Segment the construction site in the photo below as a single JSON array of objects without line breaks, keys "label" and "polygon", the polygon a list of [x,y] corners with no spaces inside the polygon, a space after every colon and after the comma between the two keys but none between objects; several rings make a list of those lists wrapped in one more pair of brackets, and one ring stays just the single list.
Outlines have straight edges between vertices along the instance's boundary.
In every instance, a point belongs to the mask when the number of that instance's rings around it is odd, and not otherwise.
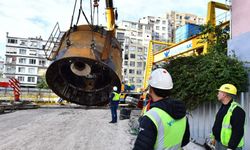
[{"label": "construction site", "polygon": [[[226,57],[235,57],[243,64],[247,77],[245,83],[239,83],[237,97],[237,101],[245,112],[244,145],[241,149],[250,150],[250,122],[249,66],[250,58],[248,52],[250,48],[250,28],[245,24],[250,23],[246,13],[250,6],[249,2],[245,5],[241,2],[234,1],[229,5],[211,1],[207,3],[207,14],[205,23],[211,30],[207,32],[203,32],[199,25],[188,24],[175,30],[176,36],[174,41],[160,41],[153,39],[149,40],[147,50],[145,54],[142,87],[139,87],[124,77],[124,67],[125,51],[117,37],[117,32],[120,28],[116,26],[117,12],[112,0],[106,0],[106,27],[93,23],[94,18],[87,19],[82,6],[82,1],[75,1],[70,28],[62,32],[57,22],[42,49],[50,63],[44,75],[48,88],[37,88],[23,87],[17,76],[0,79],[0,150],[41,150],[45,149],[52,150],[94,150],[98,149],[109,150],[129,150],[133,149],[137,136],[140,131],[140,120],[150,108],[150,104],[148,96],[150,86],[149,81],[153,70],[170,65],[175,59],[188,57],[200,57],[210,54],[212,45],[221,38],[215,33],[217,29],[229,36],[226,43]],[[184,100],[187,110],[186,116],[188,120],[190,133],[190,142],[181,149],[185,150],[214,150],[215,146],[210,138],[216,114],[222,104],[217,101],[204,100],[195,102],[196,93],[192,91],[181,95],[192,95],[193,101]],[[109,123],[112,119],[110,97],[113,91],[119,92],[118,121]],[[218,22],[217,14],[218,9],[231,14]],[[99,7],[99,0],[92,0],[91,5],[91,15]],[[188,80],[197,76],[183,78],[177,73],[178,77],[173,77],[175,85],[176,79]],[[210,95],[200,92],[197,95],[208,100]],[[84,17],[87,23],[83,24],[78,23],[80,15]],[[205,78],[210,78],[210,69],[201,80],[205,82]],[[238,16],[240,12],[244,16],[246,20],[242,21]],[[79,2],[79,16],[75,17],[76,10]],[[207,92],[216,93],[218,88],[207,90]],[[242,78],[237,73],[231,76]],[[239,87],[244,84],[246,91]],[[232,73],[228,71],[220,71],[226,74]],[[181,35],[184,30],[189,33]],[[73,18],[78,18],[75,23]],[[215,72],[212,76],[218,76]]]}]

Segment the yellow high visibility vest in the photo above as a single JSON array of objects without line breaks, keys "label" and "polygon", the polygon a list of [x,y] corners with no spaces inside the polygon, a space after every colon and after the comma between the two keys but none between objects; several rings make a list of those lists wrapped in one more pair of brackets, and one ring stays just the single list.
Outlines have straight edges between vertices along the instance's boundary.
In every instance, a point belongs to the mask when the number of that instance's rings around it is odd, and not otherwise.
[{"label": "yellow high visibility vest", "polygon": [[119,101],[120,97],[120,94],[119,94],[115,92],[113,92],[114,96],[112,100],[115,101]]},{"label": "yellow high visibility vest", "polygon": [[[238,106],[240,105],[234,101],[231,104],[229,109],[228,110],[226,115],[224,116],[222,124],[221,135],[220,133],[221,142],[224,146],[228,146],[229,141],[231,137],[232,131],[232,127],[230,123],[231,118],[233,110]],[[243,147],[244,143],[244,139],[242,136],[242,140],[241,138],[240,142],[237,147]]]},{"label": "yellow high visibility vest", "polygon": [[152,120],[155,125],[157,129],[157,135],[156,142],[154,146],[154,149],[157,150],[180,150],[183,137],[185,132],[186,126],[186,121],[187,123],[186,117],[184,117],[178,120],[174,120],[170,115],[161,109],[159,108],[154,107],[145,113],[146,117],[147,116]]}]

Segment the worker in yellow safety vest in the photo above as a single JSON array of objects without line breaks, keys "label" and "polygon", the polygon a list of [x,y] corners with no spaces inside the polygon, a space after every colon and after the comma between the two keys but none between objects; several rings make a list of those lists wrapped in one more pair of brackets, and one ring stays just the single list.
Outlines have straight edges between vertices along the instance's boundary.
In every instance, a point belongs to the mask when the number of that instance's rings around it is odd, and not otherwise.
[{"label": "worker in yellow safety vest", "polygon": [[110,105],[112,120],[108,123],[116,123],[117,121],[117,111],[119,103],[120,97],[120,95],[121,94],[117,93],[118,89],[115,85],[113,88],[113,92],[111,94],[109,100],[110,98]]},{"label": "worker in yellow safety vest", "polygon": [[140,121],[140,126],[139,133],[135,142],[133,150],[150,150],[154,149],[159,150],[167,150],[169,149],[174,150],[178,150],[189,143],[190,134],[189,129],[189,125],[187,120],[186,113],[185,104],[181,101],[170,98],[170,92],[173,87],[173,83],[170,75],[166,70],[162,68],[157,68],[159,69],[154,70],[151,75],[149,79],[149,94],[152,99],[152,104],[151,102],[150,108],[143,116]]},{"label": "worker in yellow safety vest", "polygon": [[244,144],[244,137],[243,139],[244,132],[245,116],[245,112],[240,106],[237,102],[234,101],[234,98],[236,98],[237,92],[237,90],[235,86],[231,84],[223,84],[218,90],[218,94],[217,96],[218,100],[222,103],[221,106],[216,115],[215,121],[212,129],[212,133],[211,137],[215,145],[215,149],[218,150],[241,150]]}]

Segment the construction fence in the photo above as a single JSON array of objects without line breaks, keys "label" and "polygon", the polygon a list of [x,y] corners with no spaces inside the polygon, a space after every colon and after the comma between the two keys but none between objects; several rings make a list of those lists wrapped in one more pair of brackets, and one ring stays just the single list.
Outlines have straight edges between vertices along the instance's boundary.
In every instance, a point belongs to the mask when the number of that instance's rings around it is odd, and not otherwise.
[{"label": "construction fence", "polygon": [[[56,94],[51,91],[53,90],[48,89],[30,88],[21,88],[21,91],[20,100],[35,101],[57,101],[59,98]],[[14,100],[13,88],[2,88],[1,86],[0,91],[0,100]]]}]

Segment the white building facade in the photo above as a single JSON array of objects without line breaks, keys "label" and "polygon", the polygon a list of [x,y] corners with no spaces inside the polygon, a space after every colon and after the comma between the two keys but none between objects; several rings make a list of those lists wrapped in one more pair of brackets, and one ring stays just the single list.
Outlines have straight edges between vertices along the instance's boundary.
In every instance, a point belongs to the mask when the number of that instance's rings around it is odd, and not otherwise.
[{"label": "white building facade", "polygon": [[30,38],[10,37],[7,32],[6,50],[5,57],[6,55],[4,67],[3,77],[6,78],[14,77],[20,81],[22,87],[34,87],[36,86],[40,76],[44,75],[45,72],[49,64],[49,63],[45,57],[44,51],[43,50],[43,46],[45,42],[40,38]]},{"label": "white building facade", "polygon": [[137,22],[127,21],[123,21],[118,25],[119,27],[116,32],[116,36],[118,40],[121,44],[121,46],[123,50],[123,65],[122,72],[123,80],[127,81],[131,84],[135,86],[135,89],[140,88],[143,86],[143,80],[145,67],[147,52],[148,44],[149,42],[152,38],[152,31],[153,27],[149,24],[145,24]]},{"label": "white building facade", "polygon": [[1,56],[0,58],[0,77],[2,77],[4,68],[4,60]]},{"label": "white building facade", "polygon": [[152,25],[153,29],[152,30],[152,40],[162,41],[166,41],[170,42],[171,40],[172,34],[172,30],[170,22],[170,20],[165,17],[161,17],[147,16],[148,17],[144,17],[138,21],[141,23],[148,24]]}]

